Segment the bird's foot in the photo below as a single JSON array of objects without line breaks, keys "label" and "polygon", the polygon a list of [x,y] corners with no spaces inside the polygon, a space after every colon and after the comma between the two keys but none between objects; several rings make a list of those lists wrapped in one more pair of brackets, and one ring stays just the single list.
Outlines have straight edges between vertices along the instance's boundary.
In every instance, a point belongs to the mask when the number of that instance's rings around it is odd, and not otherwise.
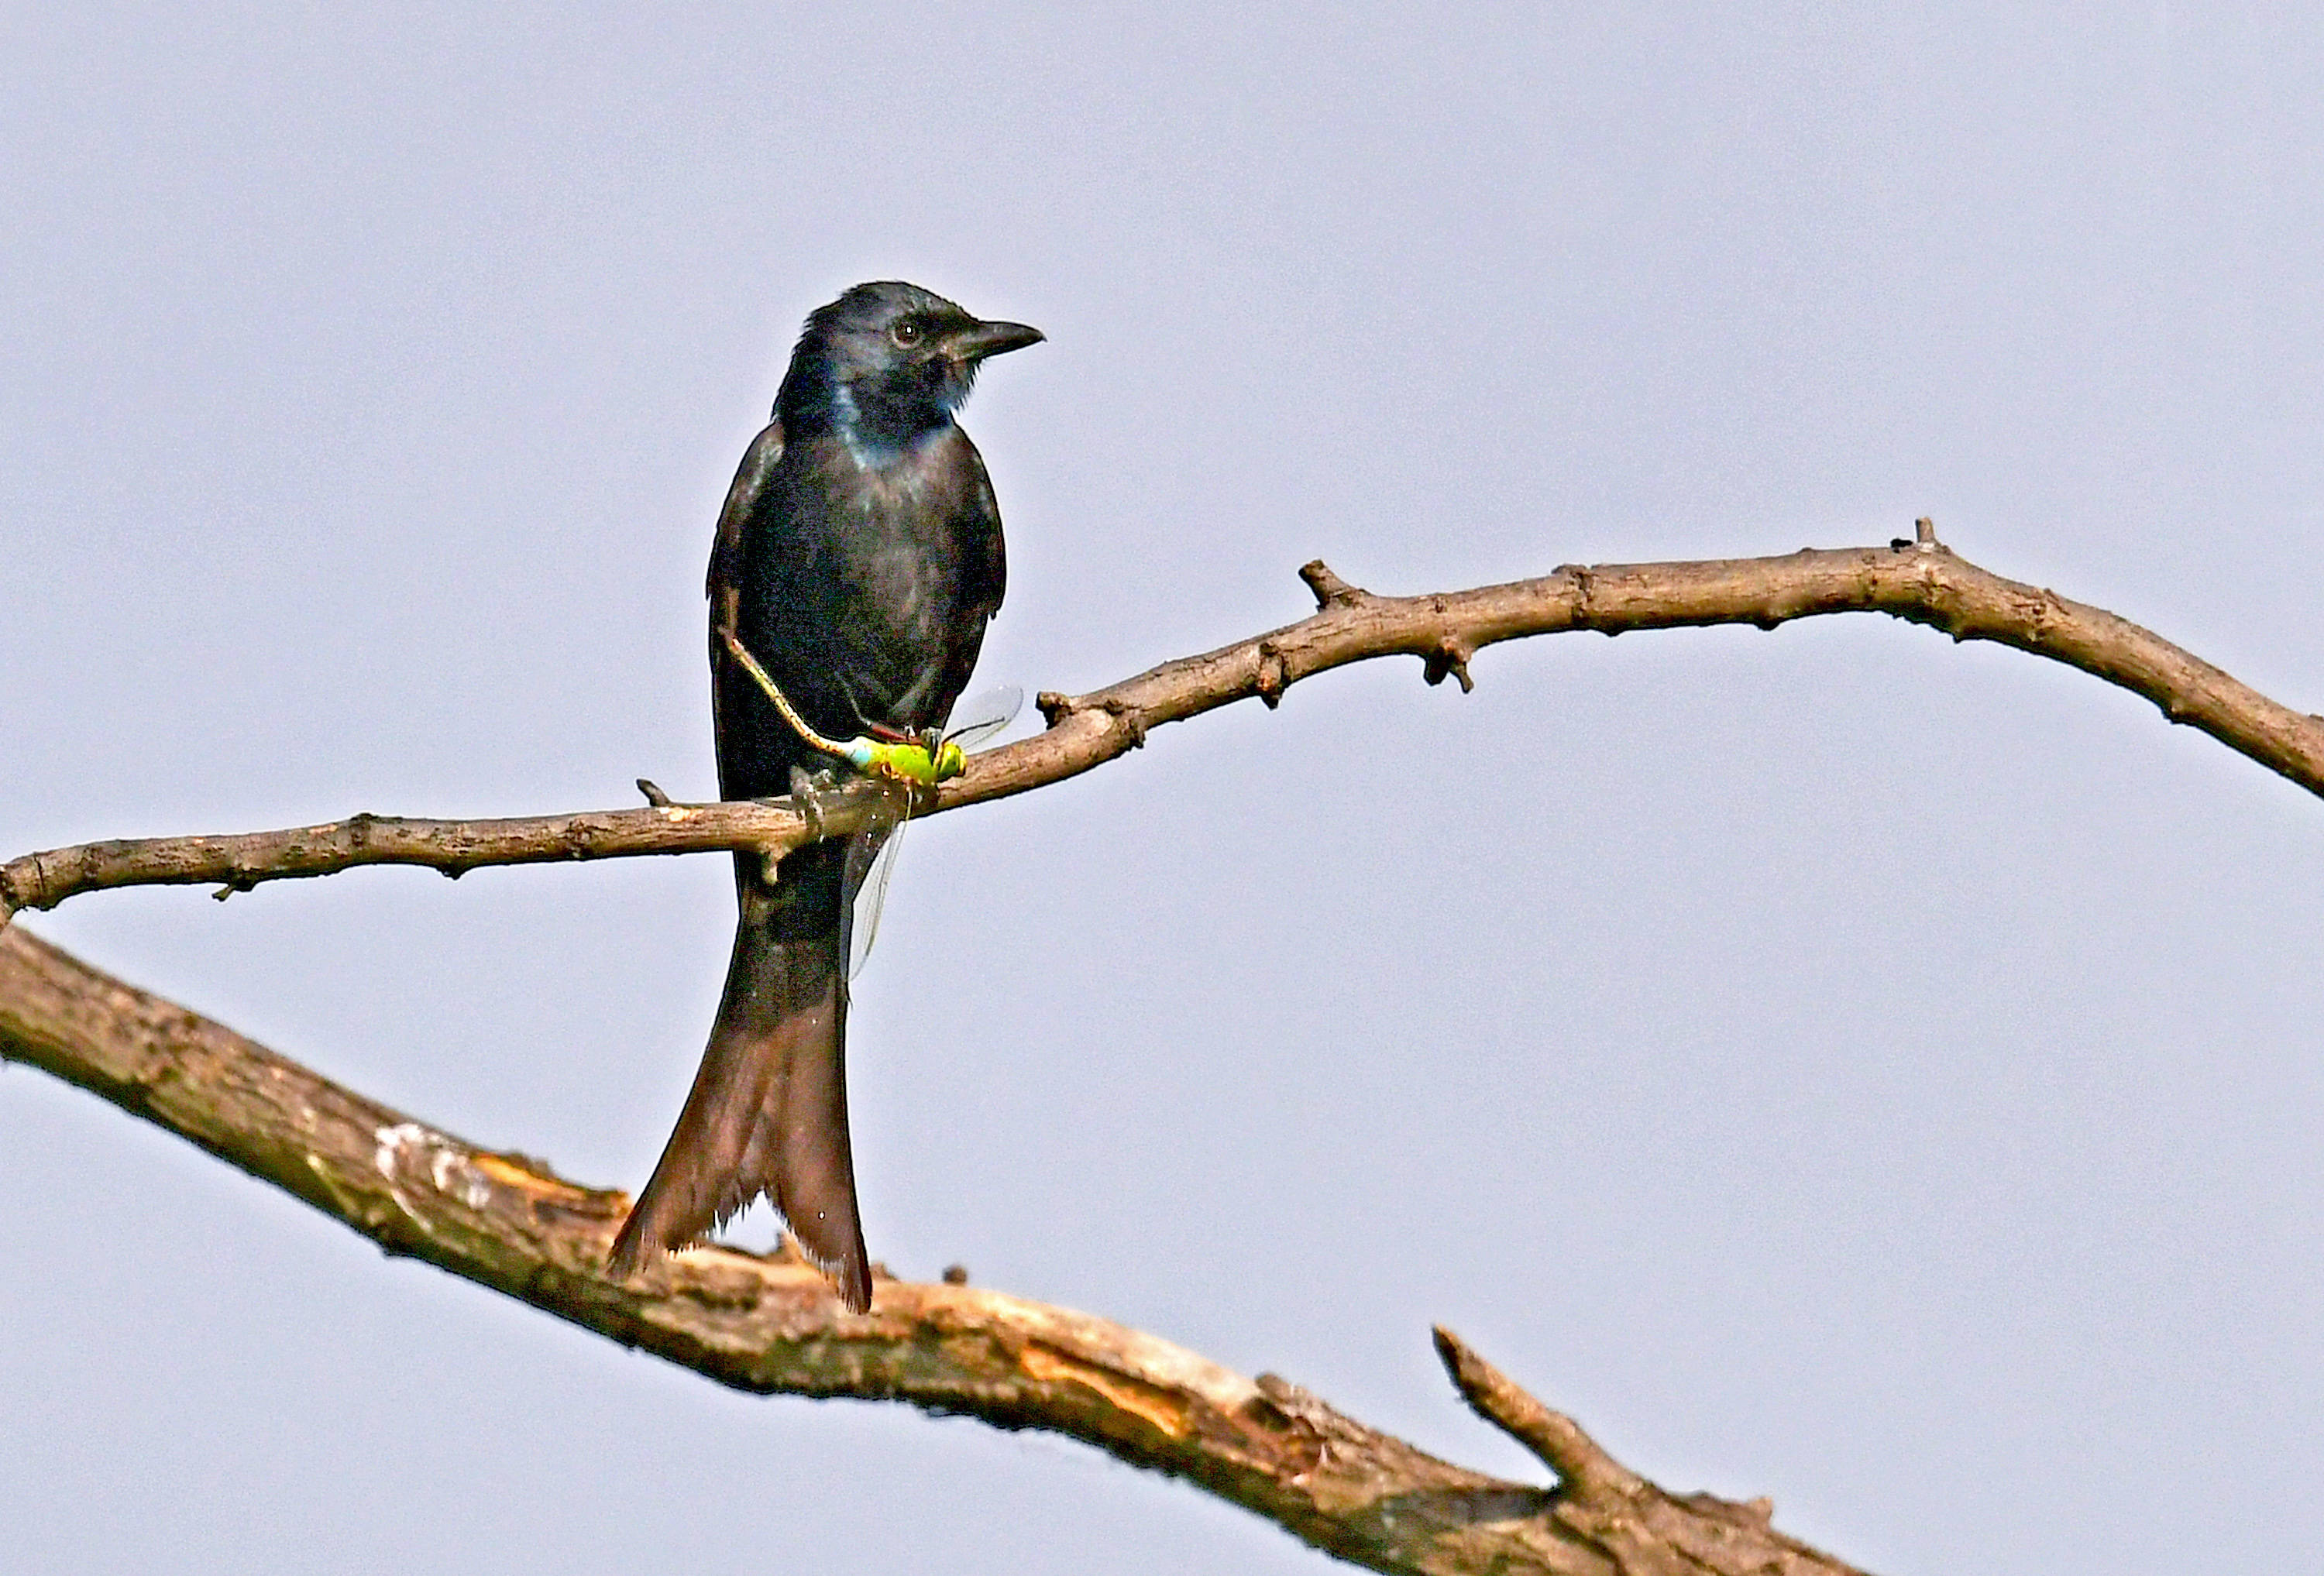
[{"label": "bird's foot", "polygon": [[789,773],[790,797],[795,807],[806,821],[810,831],[818,841],[826,834],[825,817],[841,788],[836,773],[827,769],[811,773],[803,768],[794,765]]}]

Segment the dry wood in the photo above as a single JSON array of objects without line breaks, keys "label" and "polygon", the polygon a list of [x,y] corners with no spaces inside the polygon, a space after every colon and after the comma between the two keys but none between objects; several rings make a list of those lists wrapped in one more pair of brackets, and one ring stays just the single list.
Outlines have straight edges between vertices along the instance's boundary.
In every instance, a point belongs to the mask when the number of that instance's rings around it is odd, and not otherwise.
[{"label": "dry wood", "polygon": [[[1399,653],[1421,657],[1430,683],[1454,676],[1466,689],[1475,652],[1500,641],[1544,634],[1749,623],[1767,630],[1801,616],[1871,611],[1939,628],[1960,641],[1993,641],[2074,667],[2152,699],[2170,720],[2197,727],[2312,792],[2324,796],[2324,720],[2282,705],[2135,623],[1975,567],[1940,545],[1924,520],[1915,539],[1872,548],[1803,551],[1777,558],[1563,568],[1542,578],[1437,594],[1388,598],[1351,587],[1318,560],[1301,570],[1319,605],[1306,620],[1203,655],[1179,659],[1090,695],[1039,697],[1050,727],[1039,736],[971,758],[969,770],[919,806],[927,814],[1029,790],[1088,770],[1142,743],[1152,728],[1254,696],[1273,706],[1296,680],[1348,663]],[[0,921],[24,908],[44,909],[90,889],[147,884],[217,884],[220,896],[278,878],[324,875],[366,863],[422,864],[454,877],[477,866],[743,848],[778,853],[876,813],[877,795],[859,790],[831,797],[814,817],[780,800],[761,804],[674,805],[502,820],[422,820],[367,816],[280,832],[100,842],[26,855],[0,867]]]},{"label": "dry wood", "polygon": [[[136,991],[14,929],[0,932],[0,1056],[44,1067],[284,1188],[381,1243],[744,1390],[882,1399],[1074,1435],[1130,1462],[1179,1475],[1348,1560],[1386,1571],[1841,1574],[1850,1569],[1772,1531],[1767,1504],[1670,1495],[1639,1477],[1442,1329],[1437,1348],[1463,1398],[1552,1468],[1554,1488],[1495,1479],[1434,1459],[1270,1375],[1250,1381],[1157,1339],[1084,1315],[956,1284],[880,1283],[872,1313],[851,1317],[803,1264],[715,1248],[678,1255],[638,1285],[614,1285],[598,1273],[626,1195],[571,1184],[523,1156],[487,1152],[361,1098],[193,1013]],[[2058,660],[2129,689],[2310,791],[2324,795],[2324,720],[2281,705],[2135,623],[1969,565],[1941,545],[1925,520],[1909,541],[1766,558],[1563,568],[1540,579],[1431,595],[1383,598],[1348,585],[1319,561],[1303,569],[1318,610],[1302,622],[1078,696],[1044,694],[1046,733],[984,755],[918,808],[928,814],[1057,782],[1142,744],[1152,728],[1254,696],[1271,706],[1299,678],[1353,661],[1398,653],[1421,657],[1428,681],[1471,682],[1468,664],[1486,645],[1531,635],[1749,622],[1766,628],[1811,614],[1875,611]],[[641,780],[647,807],[509,820],[431,821],[366,816],[275,833],[105,842],[29,855],[0,867],[0,920],[109,886],[215,882],[222,896],[268,880],[381,863],[424,864],[453,876],[481,865],[738,849],[779,853],[882,812],[883,790],[863,784],[814,803],[678,805]]]},{"label": "dry wood", "polygon": [[[627,1197],[562,1180],[542,1161],[484,1150],[354,1093],[195,1013],[104,974],[15,927],[0,932],[0,1057],[41,1067],[193,1142],[370,1237],[389,1253],[418,1258],[744,1391],[885,1400],[1074,1436],[1132,1464],[1171,1473],[1266,1517],[1323,1551],[1381,1571],[1554,1576],[1849,1576],[1849,1568],[1772,1531],[1765,1504],[1667,1495],[1598,1452],[1555,1489],[1496,1479],[1444,1462],[1349,1417],[1272,1374],[1250,1380],[1168,1342],[1095,1317],[953,1282],[919,1285],[881,1276],[870,1314],[850,1315],[817,1273],[795,1258],[706,1247],[671,1257],[636,1282],[614,1283],[599,1273]],[[1462,1390],[1487,1416],[1532,1443],[1545,1417],[1587,1439],[1441,1331],[1438,1346]],[[1583,1457],[1548,1456],[1561,1473]]]}]

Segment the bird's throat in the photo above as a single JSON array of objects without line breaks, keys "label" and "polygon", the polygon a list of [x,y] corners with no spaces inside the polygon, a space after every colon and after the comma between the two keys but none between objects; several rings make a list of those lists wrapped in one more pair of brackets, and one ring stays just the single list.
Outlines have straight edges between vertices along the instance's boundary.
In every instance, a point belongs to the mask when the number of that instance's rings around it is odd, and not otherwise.
[{"label": "bird's throat", "polygon": [[867,470],[886,470],[916,456],[927,444],[952,429],[954,424],[950,408],[917,400],[908,402],[890,398],[864,400],[843,383],[833,390],[830,401],[830,426],[859,465]]}]

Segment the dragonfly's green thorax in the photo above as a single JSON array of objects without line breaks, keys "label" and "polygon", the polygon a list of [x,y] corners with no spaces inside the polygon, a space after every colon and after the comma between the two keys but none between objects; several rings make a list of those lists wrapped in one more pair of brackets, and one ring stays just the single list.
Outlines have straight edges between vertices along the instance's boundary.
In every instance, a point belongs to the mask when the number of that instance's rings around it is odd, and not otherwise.
[{"label": "dragonfly's green thorax", "polygon": [[959,743],[947,740],[936,746],[932,756],[928,746],[921,742],[890,742],[860,737],[849,742],[844,757],[860,770],[930,788],[961,775],[965,770],[965,753]]}]

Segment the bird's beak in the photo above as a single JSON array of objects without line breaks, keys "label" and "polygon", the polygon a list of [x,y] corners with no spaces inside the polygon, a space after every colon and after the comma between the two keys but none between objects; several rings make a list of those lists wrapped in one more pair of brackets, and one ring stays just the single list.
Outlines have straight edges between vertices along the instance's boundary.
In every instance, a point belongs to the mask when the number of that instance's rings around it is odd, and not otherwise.
[{"label": "bird's beak", "polygon": [[1045,336],[1039,330],[1025,325],[1009,322],[981,321],[950,336],[945,348],[955,359],[973,364],[987,357],[1022,348],[1043,341]]}]

